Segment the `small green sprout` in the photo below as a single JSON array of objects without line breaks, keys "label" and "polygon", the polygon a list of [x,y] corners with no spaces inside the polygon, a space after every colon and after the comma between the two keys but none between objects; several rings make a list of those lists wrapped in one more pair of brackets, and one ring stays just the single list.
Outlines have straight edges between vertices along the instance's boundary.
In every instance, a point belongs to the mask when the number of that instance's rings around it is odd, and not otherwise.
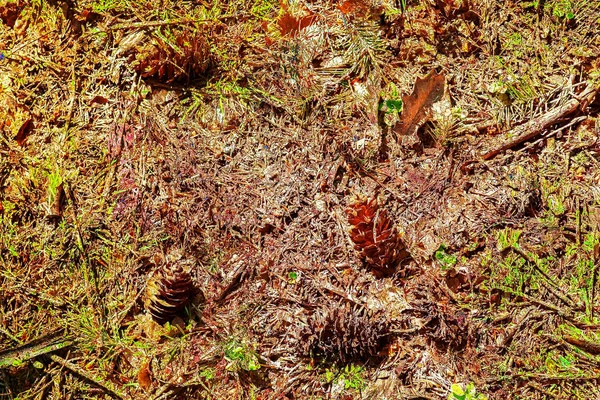
[{"label": "small green sprout", "polygon": [[457,256],[451,255],[446,252],[447,248],[443,243],[435,253],[434,257],[441,265],[443,270],[453,267],[457,262]]},{"label": "small green sprout", "polygon": [[298,273],[293,271],[288,273],[288,282],[291,284],[295,284],[298,277]]},{"label": "small green sprout", "polygon": [[476,392],[475,385],[472,383],[468,383],[464,389],[462,385],[458,384],[452,384],[451,388],[451,392],[448,397],[448,400],[487,400],[487,396]]},{"label": "small green sprout", "polygon": [[229,363],[227,367],[228,370],[233,371],[239,370],[254,371],[260,369],[260,365],[257,354],[246,345],[241,343],[234,339],[226,345],[224,350],[225,358]]}]

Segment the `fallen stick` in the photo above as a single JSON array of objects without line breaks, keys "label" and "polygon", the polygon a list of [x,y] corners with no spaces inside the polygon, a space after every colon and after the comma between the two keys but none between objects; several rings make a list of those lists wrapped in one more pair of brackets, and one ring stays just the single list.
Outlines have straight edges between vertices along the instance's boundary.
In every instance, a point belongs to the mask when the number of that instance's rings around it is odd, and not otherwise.
[{"label": "fallen stick", "polygon": [[0,353],[0,368],[7,368],[13,366],[18,366],[27,361],[41,355],[51,353],[70,346],[73,344],[71,338],[59,337],[56,333],[48,337],[40,339],[34,341]]},{"label": "fallen stick", "polygon": [[538,118],[534,119],[516,127],[508,132],[508,136],[513,138],[482,154],[481,157],[483,160],[487,160],[502,152],[520,144],[535,137],[539,134],[546,128],[554,123],[558,120],[574,112],[583,104],[591,102],[597,93],[599,88],[592,88],[588,87],[576,98],[570,100],[561,106],[551,110]]},{"label": "fallen stick", "polygon": [[581,350],[593,355],[596,355],[600,354],[600,345],[591,341],[583,339],[579,339],[572,336],[566,336],[562,337],[564,341],[576,347]]},{"label": "fallen stick", "polygon": [[72,363],[65,359],[56,355],[50,355],[50,358],[55,362],[65,368],[69,370],[73,373],[95,385],[104,390],[108,394],[118,399],[122,399],[129,398],[124,395],[118,392],[118,389],[108,381],[99,377],[94,376],[89,373],[82,368],[77,365]]}]

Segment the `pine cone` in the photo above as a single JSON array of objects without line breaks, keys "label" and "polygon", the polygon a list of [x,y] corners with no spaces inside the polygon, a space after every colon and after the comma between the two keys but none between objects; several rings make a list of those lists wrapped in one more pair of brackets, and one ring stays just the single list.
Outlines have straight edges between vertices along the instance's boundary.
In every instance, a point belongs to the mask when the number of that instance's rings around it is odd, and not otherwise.
[{"label": "pine cone", "polygon": [[302,333],[302,337],[305,343],[304,353],[314,357],[320,357],[332,362],[338,361],[343,364],[355,361],[363,361],[371,357],[378,356],[381,349],[388,343],[389,327],[378,315],[370,315],[363,309],[352,309],[341,307],[337,307],[323,314],[315,314],[309,322],[309,324]]},{"label": "pine cone", "polygon": [[172,321],[193,299],[199,292],[192,282],[190,274],[186,272],[179,266],[167,265],[148,282],[146,293],[145,307],[155,321],[161,324]]},{"label": "pine cone", "polygon": [[405,248],[400,236],[395,229],[385,210],[379,209],[376,198],[368,200],[361,200],[351,205],[346,211],[349,223],[351,226],[349,233],[350,237],[361,257],[369,265],[379,274],[385,275],[391,273],[402,259],[406,258],[409,255]]},{"label": "pine cone", "polygon": [[210,63],[210,52],[208,44],[204,36],[197,32],[184,31],[171,33],[168,38],[162,35],[157,35],[153,40],[152,44],[142,47],[137,55],[133,65],[135,70],[144,78],[154,78],[167,83],[178,81],[185,81],[200,76],[206,72]]}]

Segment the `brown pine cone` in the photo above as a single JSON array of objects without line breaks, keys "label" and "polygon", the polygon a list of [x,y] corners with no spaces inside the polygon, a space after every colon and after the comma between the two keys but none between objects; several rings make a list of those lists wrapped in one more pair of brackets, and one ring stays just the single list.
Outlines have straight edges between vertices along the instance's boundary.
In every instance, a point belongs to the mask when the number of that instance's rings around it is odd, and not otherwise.
[{"label": "brown pine cone", "polygon": [[359,201],[349,206],[346,212],[350,226],[349,235],[361,257],[367,264],[373,268],[376,273],[386,275],[394,271],[399,262],[409,256],[404,244],[401,239],[386,211],[382,209],[379,209],[376,198]]},{"label": "brown pine cone", "polygon": [[376,357],[388,342],[389,328],[385,320],[378,315],[373,315],[361,308],[355,310],[341,305],[331,310],[315,314],[310,320],[308,325],[301,334],[304,342],[304,353],[314,357],[318,357],[333,362],[339,361],[343,364],[356,361],[365,361],[371,357]]},{"label": "brown pine cone", "polygon": [[184,271],[180,266],[170,265],[165,265],[147,284],[145,304],[146,309],[155,321],[161,324],[171,321],[183,311],[185,307],[191,303],[193,299],[199,292],[192,282],[190,274]]},{"label": "brown pine cone", "polygon": [[167,83],[179,81],[185,81],[203,75],[207,70],[210,64],[211,58],[209,46],[205,38],[201,33],[188,30],[178,31],[167,36],[159,34],[154,37],[151,44],[142,47],[136,55],[133,65],[135,70],[144,78],[154,78]]}]

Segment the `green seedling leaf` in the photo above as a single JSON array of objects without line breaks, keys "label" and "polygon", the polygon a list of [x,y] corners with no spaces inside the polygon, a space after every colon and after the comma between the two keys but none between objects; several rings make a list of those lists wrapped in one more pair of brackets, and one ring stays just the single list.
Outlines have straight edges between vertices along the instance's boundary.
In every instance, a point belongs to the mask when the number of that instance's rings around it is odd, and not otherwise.
[{"label": "green seedling leaf", "polygon": [[297,272],[296,272],[293,271],[288,273],[288,278],[290,283],[295,283],[297,279],[298,275]]},{"label": "green seedling leaf", "polygon": [[446,247],[443,243],[434,254],[434,258],[442,265],[442,269],[446,269],[451,267],[455,265],[457,263],[457,259],[456,256],[446,253]]},{"label": "green seedling leaf", "polygon": [[387,115],[388,114],[393,113],[399,113],[402,111],[403,105],[402,100],[399,100],[390,99],[383,101],[379,106],[379,111],[385,111]]}]

